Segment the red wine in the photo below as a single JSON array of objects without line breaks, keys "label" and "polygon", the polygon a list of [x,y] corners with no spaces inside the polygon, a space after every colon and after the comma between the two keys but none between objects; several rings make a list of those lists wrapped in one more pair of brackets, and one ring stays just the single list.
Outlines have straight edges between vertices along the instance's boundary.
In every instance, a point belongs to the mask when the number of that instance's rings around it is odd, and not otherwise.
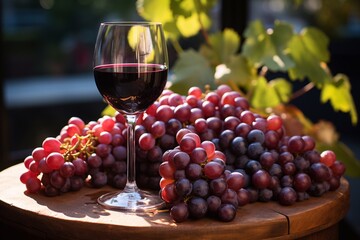
[{"label": "red wine", "polygon": [[99,91],[108,103],[117,110],[127,113],[137,113],[146,110],[161,94],[165,86],[167,79],[167,67],[163,65],[153,64],[140,64],[132,63],[130,64],[111,64],[101,65],[94,68],[94,75],[96,84]]}]

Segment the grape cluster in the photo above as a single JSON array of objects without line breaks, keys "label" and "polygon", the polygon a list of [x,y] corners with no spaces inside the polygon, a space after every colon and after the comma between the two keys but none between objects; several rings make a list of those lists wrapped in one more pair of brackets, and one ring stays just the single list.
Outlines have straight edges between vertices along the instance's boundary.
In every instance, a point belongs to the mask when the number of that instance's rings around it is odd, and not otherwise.
[{"label": "grape cluster", "polygon": [[27,169],[20,177],[20,181],[26,185],[27,190],[31,193],[38,192],[43,189],[46,196],[54,196],[71,191],[77,191],[87,184],[93,187],[101,187],[107,184],[119,188],[124,188],[126,181],[126,147],[125,120],[122,115],[116,113],[115,117],[104,116],[95,121],[91,121],[85,125],[84,121],[77,117],[70,118],[67,125],[62,128],[59,135],[55,138],[49,137],[44,140],[41,146],[34,149],[31,154],[25,158],[24,164]]},{"label": "grape cluster", "polygon": [[[336,190],[340,184],[340,179],[346,170],[344,164],[336,159],[335,153],[329,150],[319,153],[315,148],[315,140],[309,136],[286,136],[282,118],[276,115],[264,117],[250,110],[248,101],[237,92],[232,90],[226,85],[221,85],[214,91],[208,91],[204,93],[197,87],[190,88],[187,96],[181,97],[175,93],[166,92],[152,108],[168,110],[156,111],[154,121],[164,118],[165,126],[176,126],[176,130],[166,138],[175,147],[164,151],[159,171],[162,178],[160,182],[161,196],[170,206],[170,214],[175,221],[180,222],[185,220],[189,217],[200,218],[206,215],[212,215],[223,221],[231,221],[235,216],[237,207],[257,201],[267,202],[274,199],[283,205],[291,205],[298,201],[302,201],[312,196],[320,196],[330,190]],[[215,148],[211,150],[202,145],[212,143]],[[189,133],[198,136],[190,140]],[[185,132],[184,139],[179,137]],[[217,158],[211,155],[216,152]]]},{"label": "grape cluster", "polygon": [[[135,129],[136,151],[136,181],[140,188],[160,191],[160,195],[170,208],[170,215],[178,223],[190,217],[196,219],[206,216],[213,216],[223,221],[230,221],[235,217],[237,208],[256,201],[268,202],[274,200],[283,205],[291,205],[298,201],[306,200],[311,196],[322,196],[325,192],[336,190],[345,171],[344,165],[330,149],[319,153],[315,148],[315,140],[309,136],[287,136],[281,117],[276,115],[263,116],[251,110],[247,99],[226,85],[220,85],[214,91],[207,90],[203,92],[199,87],[190,87],[187,97],[165,89],[159,99],[137,118]],[[55,196],[65,192],[78,190],[85,185],[99,188],[107,184],[120,189],[124,188],[126,181],[126,120],[119,112],[112,117],[105,116],[85,124],[80,118],[72,117],[56,138],[49,137],[44,140],[41,147],[37,147],[24,161],[27,171],[21,175],[20,180],[31,194],[42,190],[48,196]]]}]

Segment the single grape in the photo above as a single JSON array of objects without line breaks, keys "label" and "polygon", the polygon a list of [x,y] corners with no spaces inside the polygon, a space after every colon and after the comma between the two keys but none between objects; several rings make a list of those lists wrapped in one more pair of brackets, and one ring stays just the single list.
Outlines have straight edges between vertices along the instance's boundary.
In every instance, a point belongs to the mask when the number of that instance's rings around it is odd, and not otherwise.
[{"label": "single grape", "polygon": [[183,222],[188,219],[189,215],[189,212],[188,207],[185,203],[181,202],[182,203],[175,204],[175,205],[171,207],[170,211],[170,215],[173,220],[178,223]]},{"label": "single grape", "polygon": [[200,197],[192,197],[188,202],[188,208],[190,216],[195,219],[199,219],[204,217],[206,215],[208,208],[207,201]]},{"label": "single grape", "polygon": [[203,179],[196,179],[192,184],[192,193],[194,196],[203,197],[203,198],[207,196],[209,193],[209,185],[207,181]]},{"label": "single grape", "polygon": [[230,176],[227,176],[226,181],[228,188],[233,189],[231,190],[237,191],[245,186],[245,178],[243,174],[238,172],[233,172],[228,175]]},{"label": "single grape", "polygon": [[331,167],[334,163],[336,160],[336,154],[331,150],[326,150],[322,152],[321,151],[320,158],[320,162],[324,164],[329,167]]},{"label": "single grape", "polygon": [[59,171],[60,175],[65,178],[68,178],[74,175],[75,173],[75,167],[72,162],[66,162],[60,167]]},{"label": "single grape", "polygon": [[220,177],[223,173],[226,167],[218,162],[214,161],[209,161],[211,162],[206,163],[203,169],[204,174],[207,178],[211,179],[215,179]]},{"label": "single grape", "polygon": [[252,183],[254,187],[258,189],[262,189],[267,188],[270,184],[270,176],[268,172],[264,170],[261,169],[257,171],[252,175]]},{"label": "single grape", "polygon": [[309,175],[305,173],[299,173],[295,175],[293,181],[293,185],[294,189],[298,192],[305,192],[310,188],[311,184],[311,179]]},{"label": "single grape", "polygon": [[236,214],[236,207],[231,204],[223,204],[219,207],[217,215],[219,219],[224,222],[229,222],[233,220],[235,218]]},{"label": "single grape", "polygon": [[297,194],[295,190],[293,188],[289,187],[283,187],[278,195],[278,200],[280,204],[285,205],[287,206],[292,205],[296,202],[297,198]]},{"label": "single grape", "polygon": [[209,186],[210,193],[213,195],[221,197],[223,193],[224,193],[227,188],[227,184],[225,179],[223,178],[218,178],[210,181]]},{"label": "single grape", "polygon": [[193,186],[190,181],[186,178],[182,178],[178,180],[177,180],[175,184],[175,189],[178,196],[183,197],[187,196],[188,195],[192,192]]},{"label": "single grape", "polygon": [[61,153],[55,152],[53,152],[49,154],[46,159],[46,163],[50,169],[56,170],[60,168],[64,163],[64,157]]}]

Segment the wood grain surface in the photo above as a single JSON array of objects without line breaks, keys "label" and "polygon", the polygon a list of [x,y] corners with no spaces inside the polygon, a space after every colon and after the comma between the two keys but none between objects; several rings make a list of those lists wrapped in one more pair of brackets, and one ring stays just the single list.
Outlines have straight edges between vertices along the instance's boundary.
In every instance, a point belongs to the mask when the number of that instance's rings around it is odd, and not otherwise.
[{"label": "wood grain surface", "polygon": [[97,189],[85,187],[77,192],[71,192],[55,197],[47,197],[41,194],[27,194],[25,186],[19,180],[19,176],[26,170],[22,163],[6,169],[0,173],[0,224],[3,232],[7,225],[14,235],[17,231],[24,233],[29,237],[34,236],[38,239],[70,239],[74,240],[107,239],[212,239],[317,239],[337,239],[337,224],[346,214],[349,208],[349,185],[346,180],[342,179],[340,188],[333,192],[329,192],[321,197],[312,197],[308,200],[289,206],[282,206],[275,202],[263,203],[259,202],[247,205],[238,209],[236,217],[233,221],[228,223],[220,222],[216,219],[206,218],[198,220],[190,220],[177,224],[172,221],[168,212],[160,212],[152,215],[138,214],[131,214],[103,209],[96,201],[99,196],[114,189],[107,187]]}]

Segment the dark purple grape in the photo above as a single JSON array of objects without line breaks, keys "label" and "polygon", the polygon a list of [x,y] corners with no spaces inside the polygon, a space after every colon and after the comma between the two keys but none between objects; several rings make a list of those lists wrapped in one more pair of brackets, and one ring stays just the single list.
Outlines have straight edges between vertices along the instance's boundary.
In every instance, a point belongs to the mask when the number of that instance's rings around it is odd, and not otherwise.
[{"label": "dark purple grape", "polygon": [[[90,155],[87,160],[88,166],[91,168],[97,168],[101,166],[102,162],[102,159],[96,154],[94,153]],[[117,148],[116,146],[114,149]]]},{"label": "dark purple grape", "polygon": [[108,154],[106,157],[102,158],[102,164],[104,168],[110,168],[108,169],[112,168],[112,167],[115,162],[115,158],[112,154]]},{"label": "dark purple grape", "polygon": [[67,178],[73,176],[75,173],[75,168],[72,162],[66,162],[60,167],[59,172],[62,177]]},{"label": "dark purple grape", "polygon": [[272,130],[270,130],[265,133],[265,139],[264,143],[266,147],[266,148],[271,149],[277,149],[279,144],[279,135],[276,131]]},{"label": "dark purple grape", "polygon": [[65,193],[70,191],[71,189],[71,183],[70,178],[66,178],[65,181],[64,185],[59,189],[61,191],[59,192]]},{"label": "dark purple grape", "polygon": [[225,165],[222,160],[218,161],[214,160],[209,162],[205,164],[204,169],[203,167],[203,172],[206,177],[210,179],[215,179],[220,177],[223,173],[225,169]]},{"label": "dark purple grape", "polygon": [[245,154],[247,150],[247,144],[244,138],[239,136],[233,139],[230,146],[233,153],[238,156],[241,156]]},{"label": "dark purple grape", "polygon": [[286,151],[284,152],[283,152],[279,155],[278,162],[282,167],[285,163],[289,162],[292,162],[294,159],[293,153],[292,155],[290,152]]},{"label": "dark purple grape", "polygon": [[321,157],[319,152],[315,150],[310,150],[312,151],[308,151],[304,153],[303,157],[311,163],[311,164],[320,162],[320,159]]},{"label": "dark purple grape", "polygon": [[[111,181],[111,185],[116,188],[121,189],[123,189],[125,187],[127,180],[126,174],[122,173],[123,174],[118,174],[114,175]],[[158,187],[158,184],[157,185]]]},{"label": "dark purple grape", "polygon": [[297,169],[294,163],[295,162],[288,162],[284,164],[282,168],[282,170],[285,176],[286,175],[294,175]]},{"label": "dark purple grape", "polygon": [[340,179],[338,177],[332,176],[334,177],[331,177],[328,181],[330,187],[329,188],[330,191],[334,191],[340,187]]},{"label": "dark purple grape", "polygon": [[91,176],[91,182],[92,186],[96,188],[100,188],[106,185],[108,180],[107,177],[107,176],[105,172],[97,172],[97,173]]},{"label": "dark purple grape", "polygon": [[222,203],[226,203],[231,204],[236,208],[238,207],[238,204],[237,193],[231,189],[226,189],[224,193],[221,195],[221,199]]},{"label": "dark purple grape", "polygon": [[233,220],[235,218],[236,214],[236,207],[231,204],[223,204],[219,207],[217,215],[219,219],[224,222],[229,222]]},{"label": "dark purple grape", "polygon": [[166,150],[175,148],[177,145],[176,140],[174,136],[168,134],[164,134],[161,138],[160,136],[159,142],[159,146],[160,146],[162,150],[166,151]]},{"label": "dark purple grape", "polygon": [[270,168],[269,170],[269,174],[272,176],[277,176],[275,177],[281,178],[283,175],[282,169],[280,165],[276,163],[274,163]]},{"label": "dark purple grape", "polygon": [[345,163],[343,163],[338,160],[336,160],[331,167],[330,167],[333,173],[333,176],[337,177],[338,178],[339,178],[345,173],[346,169],[346,168],[344,164]]},{"label": "dark purple grape", "polygon": [[250,143],[259,142],[257,143],[263,144],[265,140],[265,135],[263,131],[256,129],[254,129],[250,131],[247,136],[247,141]]},{"label": "dark purple grape", "polygon": [[310,196],[309,195],[307,192],[297,192],[297,201],[301,201],[308,200]]},{"label": "dark purple grape", "polygon": [[252,127],[248,124],[243,122],[239,124],[238,124],[234,131],[236,136],[240,136],[241,137],[246,138],[248,134],[252,129]]},{"label": "dark purple grape", "polygon": [[51,197],[58,196],[60,192],[59,190],[51,185],[46,185],[48,186],[45,186],[44,192],[46,196]]},{"label": "dark purple grape", "polygon": [[190,119],[191,113],[191,107],[187,104],[183,104],[176,106],[176,108],[174,110],[174,118],[177,119],[182,122],[186,122]]},{"label": "dark purple grape", "polygon": [[163,153],[162,149],[158,146],[154,146],[154,148],[150,149],[147,154],[147,160],[151,162],[161,162]]},{"label": "dark purple grape", "polygon": [[186,168],[186,167],[190,162],[190,157],[187,153],[180,151],[175,154],[173,158],[175,168],[181,170]]},{"label": "dark purple grape", "polygon": [[245,186],[245,178],[243,174],[238,172],[233,172],[228,175],[230,176],[227,176],[226,181],[228,188],[233,189],[231,190],[237,191]]},{"label": "dark purple grape", "polygon": [[179,180],[183,178],[186,178],[186,175],[185,170],[176,170],[174,173],[174,178],[175,180]]},{"label": "dark purple grape", "polygon": [[293,181],[293,185],[294,189],[298,192],[304,192],[308,190],[310,188],[311,184],[311,179],[309,175],[305,173],[299,173],[295,175]]},{"label": "dark purple grape", "polygon": [[278,200],[280,204],[285,205],[287,206],[292,205],[297,201],[297,194],[295,190],[293,188],[289,187],[283,187],[278,195]]},{"label": "dark purple grape", "polygon": [[237,169],[244,169],[249,160],[248,156],[246,155],[242,155],[237,157],[236,158],[234,163],[234,167]]},{"label": "dark purple grape", "polygon": [[323,181],[325,182],[316,182],[311,185],[308,191],[308,193],[312,196],[320,197],[321,196],[326,192],[329,190],[330,186],[327,182]]},{"label": "dark purple grape", "polygon": [[259,159],[260,155],[264,152],[264,148],[261,143],[257,142],[254,142],[248,145],[248,149],[247,154],[249,158],[254,159]]},{"label": "dark purple grape", "polygon": [[252,174],[256,172],[261,169],[262,169],[261,165],[258,161],[254,160],[250,160],[246,163],[245,168],[245,170],[247,174]]},{"label": "dark purple grape", "polygon": [[223,105],[220,109],[220,114],[222,119],[225,119],[230,116],[234,116],[235,114],[235,107],[229,104],[227,104]]},{"label": "dark purple grape", "polygon": [[208,209],[207,201],[200,197],[192,197],[188,202],[188,207],[189,213],[192,218],[197,219],[203,218],[206,214]]},{"label": "dark purple grape", "polygon": [[206,197],[209,193],[209,185],[207,181],[202,179],[198,179],[192,183],[192,194],[199,197]]},{"label": "dark purple grape", "polygon": [[261,165],[264,169],[268,169],[274,164],[276,159],[274,158],[274,154],[273,154],[270,152],[267,151],[263,152],[260,156],[259,161]]},{"label": "dark purple grape", "polygon": [[225,117],[224,124],[224,128],[227,129],[234,131],[235,131],[236,127],[240,124],[240,119],[234,116],[230,116],[226,118]]},{"label": "dark purple grape", "polygon": [[287,175],[283,175],[285,176],[281,177],[280,182],[281,186],[284,187],[293,187],[293,176]]},{"label": "dark purple grape", "polygon": [[216,196],[220,196],[224,193],[227,188],[227,185],[225,179],[221,178],[217,178],[210,181],[209,186],[209,190],[211,194]]},{"label": "dark purple grape", "polygon": [[292,136],[288,141],[287,148],[288,146],[288,151],[292,153],[302,153],[305,147],[305,143],[302,137],[300,136]]},{"label": "dark purple grape", "polygon": [[257,171],[252,175],[252,184],[255,188],[259,189],[263,189],[269,187],[271,178],[268,172],[264,170],[261,169]]},{"label": "dark purple grape", "polygon": [[223,122],[220,118],[216,117],[210,117],[206,119],[207,123],[209,129],[213,130],[216,134],[220,134],[221,131],[223,127]]},{"label": "dark purple grape", "polygon": [[96,146],[96,154],[102,158],[106,157],[111,151],[112,150],[110,146],[111,145],[103,144],[105,143],[101,143]]},{"label": "dark purple grape", "polygon": [[188,195],[192,192],[192,186],[191,182],[187,179],[186,178],[182,178],[182,179],[177,180],[175,184],[175,190],[179,197],[184,197]]},{"label": "dark purple grape", "polygon": [[50,176],[50,181],[51,185],[57,189],[58,189],[62,188],[65,183],[66,179],[60,175],[59,171],[53,171]]},{"label": "dark purple grape", "polygon": [[268,202],[272,199],[273,195],[273,191],[267,188],[263,189],[260,189],[259,192],[259,201],[264,202]]},{"label": "dark purple grape", "polygon": [[185,171],[186,177],[191,180],[195,180],[200,178],[202,174],[202,167],[199,165],[194,163],[190,163],[186,168]]},{"label": "dark purple grape", "polygon": [[321,182],[329,180],[331,176],[331,173],[329,167],[322,163],[315,163],[311,165],[309,170],[309,174],[313,180],[317,182]]},{"label": "dark purple grape", "polygon": [[71,186],[71,190],[73,191],[77,191],[81,189],[83,187],[84,183],[84,179],[82,177],[78,176],[73,176],[70,178]]},{"label": "dark purple grape", "polygon": [[115,162],[112,167],[111,170],[113,172],[117,174],[124,173],[126,173],[127,169],[127,166],[125,161],[115,161]]},{"label": "dark purple grape", "polygon": [[200,147],[196,147],[190,154],[190,161],[193,163],[201,164],[205,162],[207,159],[207,154],[205,149]]},{"label": "dark purple grape", "polygon": [[239,206],[243,206],[249,203],[250,201],[250,195],[248,191],[249,190],[247,190],[243,188],[239,189],[236,193],[237,193],[238,204]]},{"label": "dark purple grape", "polygon": [[258,201],[259,194],[259,190],[253,187],[249,187],[245,189],[248,191],[249,195],[249,201],[250,203],[254,203],[254,202]]},{"label": "dark purple grape", "polygon": [[227,130],[229,129],[222,131],[219,136],[219,144],[221,148],[222,149],[224,150],[230,148],[231,143],[233,140],[235,136],[234,132],[231,130]]},{"label": "dark purple grape", "polygon": [[294,162],[294,163],[296,167],[297,171],[302,172],[308,171],[306,170],[308,169],[310,165],[310,161],[307,160],[303,157],[298,155],[298,156],[295,157]]},{"label": "dark purple grape", "polygon": [[211,213],[217,213],[218,210],[221,204],[221,200],[218,196],[212,195],[211,195],[207,198],[206,202],[207,200],[208,208],[208,212]]},{"label": "dark purple grape", "polygon": [[189,213],[188,207],[185,203],[181,202],[183,203],[179,203],[171,207],[170,211],[170,215],[175,222],[183,222],[188,219]]},{"label": "dark purple grape", "polygon": [[88,167],[86,161],[82,160],[84,159],[78,158],[72,161],[72,162],[75,168],[75,175],[79,176],[86,177],[87,171],[88,171]]}]

